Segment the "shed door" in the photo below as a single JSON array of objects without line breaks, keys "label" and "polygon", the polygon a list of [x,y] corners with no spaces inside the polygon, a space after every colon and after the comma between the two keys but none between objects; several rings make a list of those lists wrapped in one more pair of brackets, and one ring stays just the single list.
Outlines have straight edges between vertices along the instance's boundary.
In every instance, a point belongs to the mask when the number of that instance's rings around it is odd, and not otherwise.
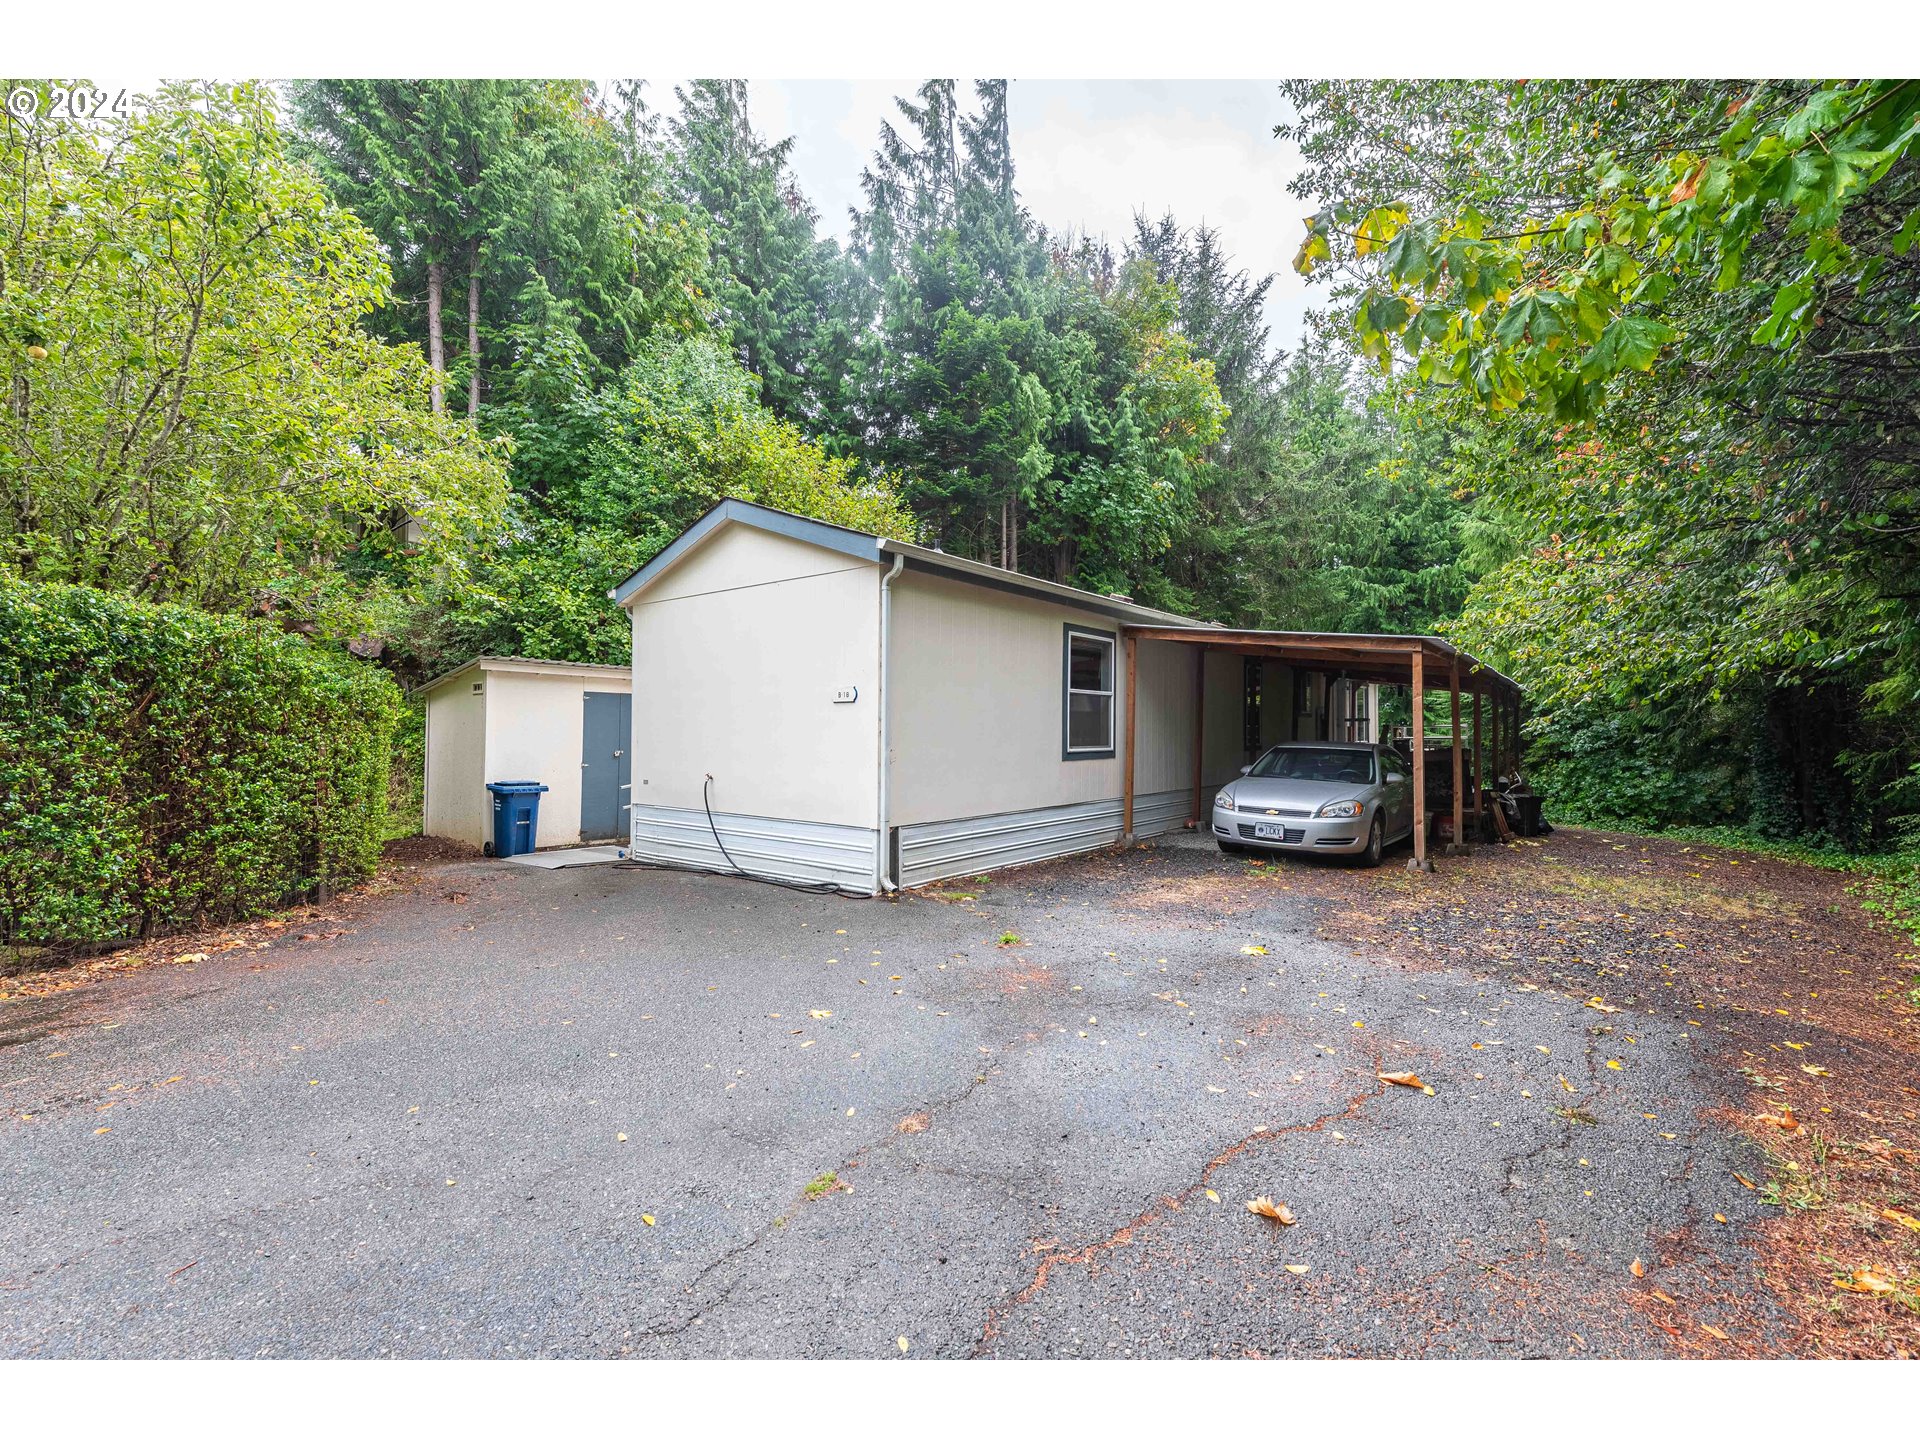
[{"label": "shed door", "polygon": [[588,691],[584,696],[580,834],[583,841],[627,838],[630,789],[631,695]]}]

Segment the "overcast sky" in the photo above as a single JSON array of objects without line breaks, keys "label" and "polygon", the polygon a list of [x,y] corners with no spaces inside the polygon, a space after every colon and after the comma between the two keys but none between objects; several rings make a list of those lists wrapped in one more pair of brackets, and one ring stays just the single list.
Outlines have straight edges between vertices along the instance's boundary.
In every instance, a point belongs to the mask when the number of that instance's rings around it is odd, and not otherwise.
[{"label": "overcast sky", "polygon": [[[1117,250],[1130,234],[1136,210],[1155,217],[1170,208],[1184,226],[1206,222],[1218,227],[1237,265],[1256,274],[1275,273],[1267,312],[1277,346],[1295,347],[1310,292],[1289,267],[1309,206],[1285,191],[1297,161],[1291,146],[1273,138],[1273,128],[1287,113],[1273,81],[1012,81],[1009,90],[1010,129],[1020,197],[1036,219],[1054,230],[1072,229],[1107,238]],[[749,89],[755,127],[770,139],[794,137],[793,165],[803,189],[821,213],[823,228],[844,241],[848,209],[860,199],[858,179],[874,150],[883,118],[902,124],[892,97],[913,94],[919,79],[865,81],[753,81]],[[649,103],[672,111],[674,81],[650,84]]]}]

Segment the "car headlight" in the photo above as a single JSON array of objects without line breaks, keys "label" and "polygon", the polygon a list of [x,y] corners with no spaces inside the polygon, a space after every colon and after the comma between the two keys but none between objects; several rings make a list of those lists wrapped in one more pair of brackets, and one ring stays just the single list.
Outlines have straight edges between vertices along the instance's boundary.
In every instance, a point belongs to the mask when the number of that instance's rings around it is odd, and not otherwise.
[{"label": "car headlight", "polygon": [[1224,789],[1216,794],[1214,804],[1215,808],[1233,810],[1235,802],[1231,794]]},{"label": "car headlight", "polygon": [[1351,800],[1343,800],[1328,803],[1320,808],[1317,813],[1319,818],[1349,818],[1358,816],[1364,812],[1364,802]]}]

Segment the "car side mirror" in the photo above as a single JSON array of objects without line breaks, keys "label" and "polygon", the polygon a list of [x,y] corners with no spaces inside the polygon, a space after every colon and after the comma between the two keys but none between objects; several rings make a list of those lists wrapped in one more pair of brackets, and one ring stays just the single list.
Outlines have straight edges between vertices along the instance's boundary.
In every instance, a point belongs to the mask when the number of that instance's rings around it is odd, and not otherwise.
[{"label": "car side mirror", "polygon": [[1243,776],[1250,774],[1252,767],[1251,765],[1244,765],[1239,768],[1239,773]]},{"label": "car side mirror", "polygon": [[1403,774],[1396,772],[1388,772],[1385,778],[1387,784],[1395,784],[1403,782],[1406,778]]}]

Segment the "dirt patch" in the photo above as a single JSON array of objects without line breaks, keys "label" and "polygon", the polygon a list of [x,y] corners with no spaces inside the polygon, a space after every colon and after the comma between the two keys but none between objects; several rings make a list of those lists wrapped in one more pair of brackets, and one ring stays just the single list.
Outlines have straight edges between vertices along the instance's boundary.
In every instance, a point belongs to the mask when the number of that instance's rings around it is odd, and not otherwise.
[{"label": "dirt patch", "polygon": [[415,835],[390,841],[383,847],[383,867],[404,866],[423,866],[480,860],[483,856],[480,848],[440,837]]},{"label": "dirt patch", "polygon": [[[1763,1145],[1774,1161],[1767,1175],[1750,1177],[1780,1216],[1761,1225],[1755,1251],[1766,1282],[1796,1322],[1791,1353],[1830,1356],[1920,1356],[1920,1233],[1885,1213],[1920,1214],[1920,954],[1863,910],[1844,874],[1740,852],[1602,833],[1562,830],[1546,840],[1479,849],[1426,877],[1305,865],[1243,865],[1222,881],[1227,906],[1256,904],[1261,893],[1282,890],[1314,903],[1322,937],[1382,960],[1415,968],[1466,967],[1590,999],[1600,1015],[1660,1014],[1704,1032],[1713,1061],[1737,1077],[1751,1099],[1746,1112],[1720,1117]],[[1661,1301],[1648,1285],[1635,1303],[1687,1353],[1728,1355],[1740,1349],[1703,1328],[1719,1297]],[[1189,878],[1149,885],[1132,897],[1144,906],[1198,903],[1205,884]],[[1868,1266],[1894,1279],[1893,1293],[1862,1293],[1835,1285]],[[1755,1119],[1792,1115],[1797,1129]]]},{"label": "dirt patch", "polygon": [[1024,961],[1018,964],[993,970],[989,974],[1001,993],[1010,995],[1031,990],[1058,991],[1063,981],[1050,967],[1031,961]]}]

